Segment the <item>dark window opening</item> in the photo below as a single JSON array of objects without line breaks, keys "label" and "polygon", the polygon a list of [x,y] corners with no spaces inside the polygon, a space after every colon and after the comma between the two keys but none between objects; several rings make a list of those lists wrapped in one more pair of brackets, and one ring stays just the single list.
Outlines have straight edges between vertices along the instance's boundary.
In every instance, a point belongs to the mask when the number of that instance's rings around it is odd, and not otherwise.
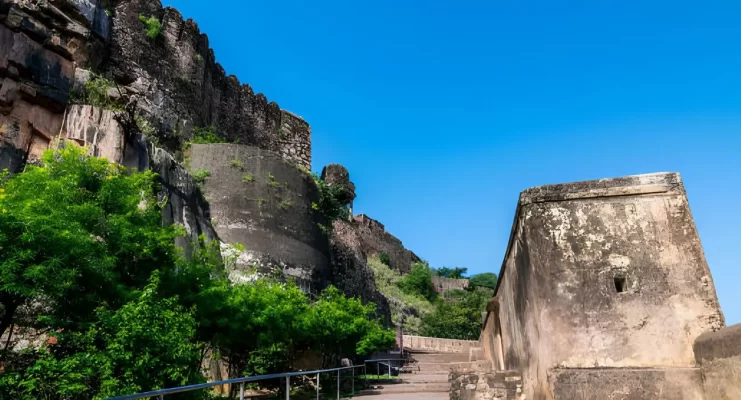
[{"label": "dark window opening", "polygon": [[616,277],[614,278],[614,282],[615,288],[617,293],[622,293],[626,291],[627,289],[627,281],[625,277]]}]

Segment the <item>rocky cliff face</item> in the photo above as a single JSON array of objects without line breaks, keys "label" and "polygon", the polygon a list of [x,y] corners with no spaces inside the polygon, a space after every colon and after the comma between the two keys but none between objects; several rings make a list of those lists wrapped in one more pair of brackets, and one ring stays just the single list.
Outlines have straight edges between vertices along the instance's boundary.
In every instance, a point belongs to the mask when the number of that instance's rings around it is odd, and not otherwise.
[{"label": "rocky cliff face", "polygon": [[[153,169],[160,175],[164,223],[184,225],[189,236],[177,243],[187,250],[200,236],[229,243],[242,242],[248,251],[239,259],[277,267],[299,278],[306,290],[317,291],[331,282],[350,295],[377,303],[380,314],[389,320],[388,302],[376,289],[365,256],[386,251],[397,269],[405,272],[417,257],[403,247],[400,241],[363,218],[336,222],[332,235],[320,232],[314,206],[317,194],[311,179],[303,173],[311,167],[311,129],[306,121],[280,107],[224,71],[217,62],[206,37],[192,20],[184,20],[178,10],[162,7],[158,0],[0,0],[0,167],[18,173],[44,151],[66,141],[85,146],[94,154],[137,170]],[[235,149],[234,160],[222,154],[189,149],[186,143],[194,137],[195,128],[208,128],[217,138]],[[351,208],[356,191],[344,166],[330,164],[321,174],[327,183],[341,185],[345,189],[342,201]],[[198,183],[186,167],[189,161],[220,176]],[[230,162],[238,162],[256,171],[236,171]],[[247,173],[261,185],[248,185]],[[228,202],[217,195],[228,188]]]},{"label": "rocky cliff face", "polygon": [[[110,55],[102,69],[111,74],[127,93],[140,96],[139,108],[141,113],[157,125],[161,134],[173,137],[179,142],[189,139],[193,126],[214,126],[218,134],[229,142],[250,145],[275,152],[295,164],[310,168],[311,160],[310,127],[304,120],[282,109],[274,102],[269,102],[265,96],[254,92],[249,85],[240,83],[235,76],[226,74],[209,47],[206,35],[202,34],[194,21],[184,20],[181,14],[173,8],[162,8],[159,1],[143,0],[118,0],[111,11],[112,21]],[[161,21],[162,31],[156,39],[148,38],[140,16],[153,17]]]}]

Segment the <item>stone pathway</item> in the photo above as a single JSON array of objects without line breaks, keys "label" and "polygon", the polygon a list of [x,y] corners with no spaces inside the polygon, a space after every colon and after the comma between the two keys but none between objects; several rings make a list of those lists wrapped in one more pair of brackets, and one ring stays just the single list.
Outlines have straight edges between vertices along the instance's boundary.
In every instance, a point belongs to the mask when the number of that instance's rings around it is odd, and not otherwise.
[{"label": "stone pathway", "polygon": [[412,353],[412,358],[417,362],[409,365],[413,368],[417,366],[419,370],[415,370],[411,373],[405,373],[401,375],[401,383],[376,384],[374,388],[362,391],[358,397],[362,400],[449,400],[450,384],[448,380],[448,374],[452,365],[462,363],[468,363],[468,354],[458,353]]}]

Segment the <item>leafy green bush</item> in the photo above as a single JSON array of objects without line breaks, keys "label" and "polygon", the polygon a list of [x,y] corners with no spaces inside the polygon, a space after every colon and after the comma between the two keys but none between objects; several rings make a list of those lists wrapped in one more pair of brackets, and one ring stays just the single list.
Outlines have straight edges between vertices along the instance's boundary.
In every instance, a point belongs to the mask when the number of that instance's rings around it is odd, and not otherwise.
[{"label": "leafy green bush", "polygon": [[388,266],[392,265],[391,264],[391,259],[388,253],[384,252],[381,252],[379,256],[379,260],[384,264]]},{"label": "leafy green bush", "polygon": [[406,293],[422,297],[430,301],[434,301],[437,296],[432,283],[432,271],[428,264],[420,262],[412,264],[411,272],[398,282],[399,287]]},{"label": "leafy green bush", "polygon": [[108,94],[108,90],[115,87],[114,82],[102,76],[98,76],[87,81],[83,90],[82,93],[77,93],[80,97],[75,101],[84,104],[88,104],[99,108],[121,110],[121,106],[116,103]]},{"label": "leafy green bush", "polygon": [[242,170],[243,168],[243,163],[241,160],[235,159],[233,159],[229,161],[229,165],[230,167]]},{"label": "leafy green bush", "polygon": [[468,270],[467,268],[455,267],[456,268],[443,267],[438,269],[434,269],[433,272],[436,275],[445,278],[458,279],[462,279]]},{"label": "leafy green bush", "polygon": [[380,261],[379,256],[370,256],[367,261],[368,265],[373,272],[375,284],[378,289],[389,301],[391,309],[392,319],[395,325],[402,325],[405,333],[414,334],[419,334],[421,327],[421,320],[419,315],[425,315],[434,311],[434,306],[430,301],[421,296],[407,293],[401,290],[398,283],[404,278],[401,274]]},{"label": "leafy green bush", "polygon": [[210,144],[225,143],[225,140],[219,137],[217,134],[215,127],[212,125],[206,128],[198,127],[193,127],[194,136],[190,143],[197,144]]},{"label": "leafy green bush", "polygon": [[346,205],[341,199],[345,196],[346,189],[343,185],[335,184],[328,184],[316,174],[311,174],[319,191],[319,200],[316,204],[316,208],[312,203],[312,208],[316,209],[326,218],[327,223],[321,227],[327,232],[331,232],[334,220],[349,219],[349,210]]},{"label": "leafy green bush", "polygon": [[392,330],[384,329],[379,321],[375,319],[376,307],[371,303],[364,305],[358,298],[347,298],[335,287],[331,286],[324,290],[318,300],[304,316],[300,328],[307,333],[309,341],[319,344],[318,350],[325,356],[325,366],[329,363],[336,364],[340,355],[348,354],[368,355],[380,350],[386,350],[392,348],[395,343],[395,336]]},{"label": "leafy green bush", "polygon": [[497,281],[497,275],[493,273],[484,273],[475,275],[469,279],[469,287],[482,287],[492,289],[496,289]]},{"label": "leafy green bush", "polygon": [[205,169],[198,169],[194,171],[191,174],[195,182],[200,185],[204,183],[205,183],[206,177],[207,179],[210,175],[210,171]]},{"label": "leafy green bush", "polygon": [[247,173],[242,177],[243,182],[248,183],[254,182],[255,178],[253,174],[251,173]]},{"label": "leafy green bush", "polygon": [[482,327],[482,314],[485,310],[488,301],[494,292],[490,289],[480,288],[472,291],[461,291],[457,293],[453,293],[454,301],[441,301],[436,304],[435,311],[422,317],[422,325],[421,334],[425,336],[466,340],[475,340],[479,338]]},{"label": "leafy green bush", "polygon": [[149,39],[154,40],[158,38],[160,34],[162,29],[162,25],[160,21],[156,17],[152,16],[153,17],[147,17],[143,15],[139,15],[139,20],[146,25],[146,34]]}]

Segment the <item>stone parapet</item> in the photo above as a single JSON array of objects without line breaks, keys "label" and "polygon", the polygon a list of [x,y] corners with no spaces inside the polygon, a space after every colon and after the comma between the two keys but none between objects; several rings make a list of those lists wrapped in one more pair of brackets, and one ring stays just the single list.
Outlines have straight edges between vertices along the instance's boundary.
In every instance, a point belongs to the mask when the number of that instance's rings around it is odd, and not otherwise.
[{"label": "stone parapet", "polygon": [[699,368],[579,368],[575,369],[567,368],[557,368],[549,371],[548,377],[553,400],[602,400],[609,399],[664,400],[719,400],[723,398],[706,398],[703,393],[702,386],[702,376]]},{"label": "stone parapet", "polygon": [[479,347],[479,341],[448,339],[407,335],[403,335],[403,344],[404,348],[410,351],[423,352],[459,353],[469,353],[471,347]]},{"label": "stone parapet", "polygon": [[734,400],[741,400],[741,323],[733,326],[724,328],[716,332],[709,332],[702,335],[695,341],[694,350],[697,363],[702,367],[703,383],[707,400],[723,399]]},{"label": "stone parapet", "polygon": [[449,381],[451,385],[450,400],[524,400],[525,398],[522,393],[522,379],[520,373],[516,371],[493,371],[482,365],[477,368],[457,368],[451,369],[449,376]]}]

